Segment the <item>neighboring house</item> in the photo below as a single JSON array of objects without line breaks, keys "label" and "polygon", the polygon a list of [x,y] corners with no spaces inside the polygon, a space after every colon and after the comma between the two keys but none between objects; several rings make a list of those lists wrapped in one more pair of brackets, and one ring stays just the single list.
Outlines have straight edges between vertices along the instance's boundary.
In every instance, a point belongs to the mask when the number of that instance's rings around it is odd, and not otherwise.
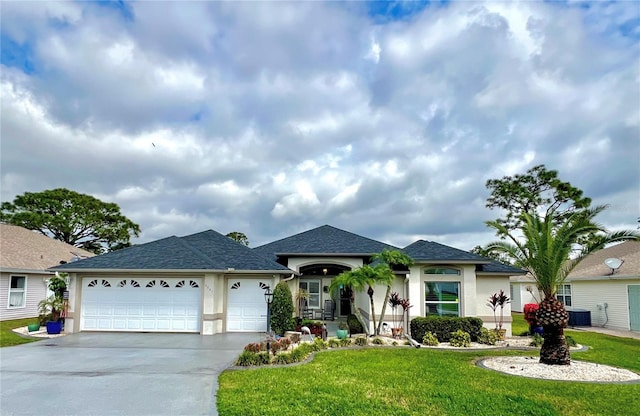
[{"label": "neighboring house", "polygon": [[47,290],[48,280],[54,273],[45,270],[64,262],[70,262],[78,258],[94,256],[94,254],[46,236],[38,232],[29,230],[22,227],[0,223],[0,320],[7,320],[34,317],[38,316],[38,303],[48,296]]},{"label": "neighboring house", "polygon": [[[581,261],[568,276],[558,294],[558,299],[562,300],[569,309],[590,311],[592,326],[600,326],[611,329],[640,331],[640,242],[634,241],[628,241],[594,252]],[[623,261],[618,269],[613,269],[605,264],[605,260],[611,258]]]},{"label": "neighboring house", "polygon": [[515,312],[524,312],[524,305],[531,303],[538,303],[542,299],[538,290],[535,280],[528,274],[526,275],[511,276],[510,281],[511,310]]},{"label": "neighboring house", "polygon": [[[354,269],[370,262],[372,255],[386,249],[400,249],[390,245],[326,225],[252,249],[211,230],[183,237],[171,237],[52,268],[70,273],[71,281],[70,308],[67,317],[67,331],[197,332],[206,335],[224,332],[261,331],[266,330],[266,306],[263,293],[266,287],[273,288],[280,281],[288,281],[294,297],[300,287],[309,292],[308,308],[319,312],[328,300],[335,300],[335,315],[344,317],[350,313],[349,299],[351,295],[349,288],[342,288],[336,293],[328,292],[331,279],[344,271]],[[417,263],[408,270],[397,270],[393,290],[411,300],[410,318],[432,314],[451,316],[477,316],[483,319],[488,327],[493,327],[493,317],[486,303],[488,296],[501,289],[508,290],[509,276],[525,272],[473,254],[435,243],[420,240],[403,249]],[[368,295],[364,293],[354,293],[356,305],[368,321],[371,317]],[[380,313],[386,287],[375,287],[376,312]],[[505,327],[510,331],[510,307],[505,309]],[[385,321],[391,323],[391,311],[388,307]]]}]

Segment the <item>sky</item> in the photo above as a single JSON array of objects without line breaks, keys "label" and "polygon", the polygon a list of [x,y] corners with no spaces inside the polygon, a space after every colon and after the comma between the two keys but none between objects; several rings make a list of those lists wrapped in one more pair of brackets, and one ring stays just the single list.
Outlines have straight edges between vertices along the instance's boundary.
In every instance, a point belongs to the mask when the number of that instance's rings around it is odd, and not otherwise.
[{"label": "sky", "polygon": [[559,178],[583,190],[597,204],[611,205],[598,219],[610,229],[636,229],[640,210],[640,8],[636,1],[488,2],[306,2],[175,2],[5,1],[0,1],[1,60],[1,199],[6,202],[23,193],[63,187],[120,205],[123,214],[140,225],[142,232],[135,244],[212,229],[224,234],[235,230],[246,234],[252,247],[326,224],[401,247],[421,238],[465,250],[496,240],[485,222],[503,214],[486,208],[486,180],[522,173],[539,163],[559,172]]}]

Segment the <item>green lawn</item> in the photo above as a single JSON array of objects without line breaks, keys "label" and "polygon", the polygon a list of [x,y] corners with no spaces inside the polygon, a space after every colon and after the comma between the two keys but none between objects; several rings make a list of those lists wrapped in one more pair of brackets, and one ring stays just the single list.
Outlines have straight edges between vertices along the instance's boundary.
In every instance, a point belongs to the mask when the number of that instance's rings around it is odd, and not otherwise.
[{"label": "green lawn", "polygon": [[0,347],[4,347],[22,344],[32,342],[37,340],[34,339],[30,339],[22,337],[12,332],[12,328],[13,329],[26,326],[29,324],[37,322],[37,318],[28,318],[24,319],[20,319],[16,320],[4,321],[0,322]]},{"label": "green lawn", "polygon": [[[537,352],[505,351],[466,352],[405,348],[371,348],[330,351],[317,354],[311,363],[286,368],[265,368],[242,371],[224,371],[219,380],[218,409],[221,416],[240,415],[422,415],[426,414],[443,415],[615,415],[636,414],[640,406],[640,384],[605,384],[547,381],[506,375],[476,367],[472,363],[478,358],[496,355],[537,355]],[[580,331],[566,331],[578,342],[592,347],[589,351],[571,354],[574,359],[597,362],[626,368],[640,373],[640,341]]]}]

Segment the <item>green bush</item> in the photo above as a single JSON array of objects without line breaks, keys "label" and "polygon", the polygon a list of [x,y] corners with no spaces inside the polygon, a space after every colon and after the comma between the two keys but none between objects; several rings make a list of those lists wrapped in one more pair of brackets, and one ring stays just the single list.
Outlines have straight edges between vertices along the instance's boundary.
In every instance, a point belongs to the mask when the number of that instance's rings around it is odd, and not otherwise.
[{"label": "green bush", "polygon": [[285,331],[288,331],[294,329],[293,313],[294,309],[292,295],[288,285],[286,282],[281,282],[276,285],[273,294],[273,301],[271,304],[271,329],[278,335],[284,335]]},{"label": "green bush", "polygon": [[279,353],[275,355],[274,359],[274,363],[277,364],[283,365],[292,363],[291,353]]},{"label": "green bush", "polygon": [[380,338],[378,337],[374,337],[372,341],[372,344],[377,345],[384,345],[384,341]]},{"label": "green bush", "polygon": [[544,339],[539,333],[535,333],[532,338],[532,340],[529,345],[531,346],[538,347],[542,346],[543,342],[544,344]]},{"label": "green bush", "polygon": [[496,344],[498,340],[498,336],[494,330],[490,330],[484,327],[482,327],[479,335],[477,341],[482,344],[491,345],[496,345]]},{"label": "green bush", "polygon": [[569,335],[566,335],[565,338],[566,342],[569,347],[576,347],[577,345],[577,343],[574,338]]},{"label": "green bush", "polygon": [[264,352],[260,352],[256,354],[258,362],[258,365],[263,365],[270,364],[271,360],[271,354],[265,351]]},{"label": "green bush", "polygon": [[411,320],[410,327],[412,337],[416,340],[422,340],[426,332],[431,332],[437,337],[439,342],[446,342],[450,341],[451,333],[460,330],[467,332],[470,336],[472,341],[477,341],[483,323],[481,319],[474,317],[445,317],[429,316],[427,317],[418,317]]},{"label": "green bush", "polygon": [[431,332],[427,332],[424,336],[422,340],[422,344],[429,346],[435,346],[439,345],[439,342],[436,336]]},{"label": "green bush", "polygon": [[319,351],[327,348],[327,344],[322,338],[318,337],[316,337],[311,345],[312,345],[313,351]]},{"label": "green bush", "polygon": [[365,346],[368,345],[368,339],[365,337],[359,337],[355,338],[355,345],[361,346]]},{"label": "green bush", "polygon": [[355,314],[350,314],[347,318],[347,323],[349,328],[349,332],[352,334],[363,333],[364,329],[362,325]]},{"label": "green bush", "polygon": [[331,338],[328,342],[328,346],[331,348],[337,348],[341,346],[340,340],[333,338]]},{"label": "green bush", "polygon": [[340,340],[340,345],[344,347],[347,346],[351,345],[351,339],[347,338]]},{"label": "green bush", "polygon": [[235,364],[238,366],[250,366],[259,365],[259,361],[257,353],[251,351],[245,350],[240,355],[237,360]]},{"label": "green bush", "polygon": [[470,334],[462,330],[458,330],[452,333],[451,332],[450,343],[451,345],[457,347],[469,347],[471,340]]}]

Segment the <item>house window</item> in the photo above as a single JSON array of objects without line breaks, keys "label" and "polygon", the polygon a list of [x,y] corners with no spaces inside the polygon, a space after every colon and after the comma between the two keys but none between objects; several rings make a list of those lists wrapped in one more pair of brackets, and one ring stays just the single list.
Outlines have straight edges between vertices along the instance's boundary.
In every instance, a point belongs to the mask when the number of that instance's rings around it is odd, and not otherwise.
[{"label": "house window", "polygon": [[9,296],[8,303],[8,308],[21,308],[25,307],[26,303],[26,276],[10,276]]},{"label": "house window", "polygon": [[459,299],[459,292],[460,284],[457,282],[425,282],[425,315],[450,316],[460,316]]},{"label": "house window", "polygon": [[424,273],[427,274],[448,275],[460,275],[460,271],[461,270],[448,267],[430,267],[432,268],[428,268],[424,269]]},{"label": "house window", "polygon": [[300,286],[299,284],[300,289],[306,290],[309,294],[308,304],[308,308],[313,309],[320,309],[320,299],[321,295],[320,291],[321,289],[320,280],[305,280],[300,282]]},{"label": "house window", "polygon": [[559,286],[557,295],[557,299],[565,305],[565,306],[570,307],[572,306],[572,302],[571,285],[569,284],[563,284]]}]

